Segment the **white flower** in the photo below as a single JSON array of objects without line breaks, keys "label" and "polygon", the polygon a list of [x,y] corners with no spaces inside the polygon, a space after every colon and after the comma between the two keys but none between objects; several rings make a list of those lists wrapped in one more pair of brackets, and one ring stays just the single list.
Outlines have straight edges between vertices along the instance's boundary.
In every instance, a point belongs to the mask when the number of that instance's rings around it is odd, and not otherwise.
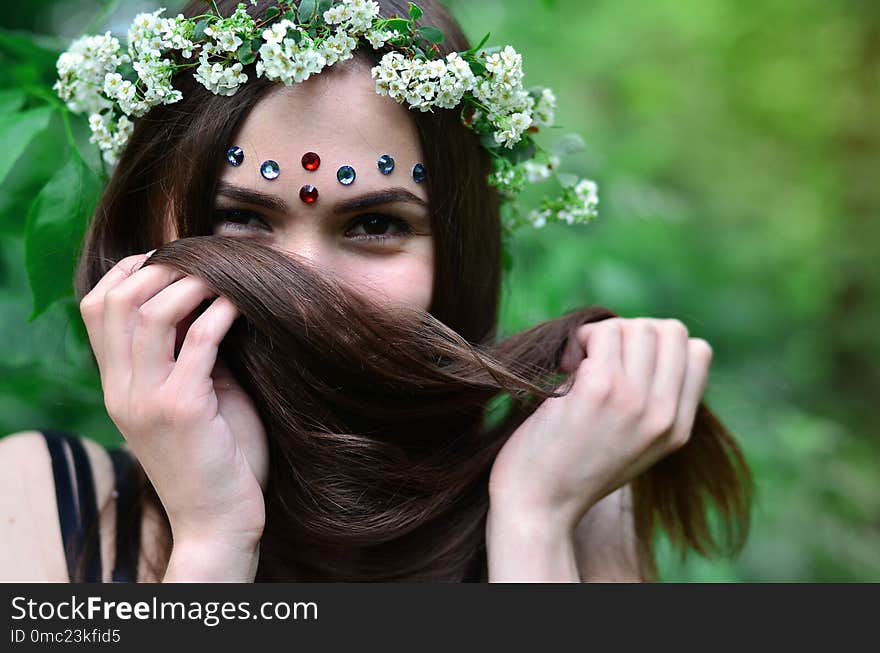
[{"label": "white flower", "polygon": [[168,26],[160,16],[165,11],[163,7],[151,13],[141,13],[137,15],[128,30],[127,38],[129,54],[133,60],[145,56],[156,58],[162,57],[160,49],[163,45],[161,33]]},{"label": "white flower", "polygon": [[[531,124],[531,117],[528,113],[518,112],[506,117],[506,124],[505,128],[500,129],[493,134],[496,142],[510,148],[520,141],[523,133],[528,129]],[[501,124],[504,124],[505,120],[500,120]]]},{"label": "white flower", "polygon": [[529,215],[529,219],[531,222],[533,227],[538,228],[544,227],[547,223],[548,218],[551,216],[551,211],[547,208],[542,210],[533,210]]},{"label": "white flower", "polygon": [[428,78],[439,78],[445,74],[447,71],[446,61],[437,59],[423,63],[423,70]]},{"label": "white flower", "polygon": [[550,222],[564,222],[570,225],[575,224],[586,224],[598,216],[597,208],[599,201],[596,182],[586,179],[582,179],[573,186],[566,186],[561,198],[550,201],[545,200],[544,205],[539,209],[532,210],[527,216],[534,227],[541,227]]},{"label": "white flower", "polygon": [[68,50],[60,55],[56,63],[56,68],[59,76],[53,88],[71,111],[78,113],[97,113],[113,105],[103,94],[105,77],[109,73],[115,73],[119,65],[129,61],[128,56],[121,52],[119,41],[108,32],[103,35],[81,37],[73,42]]},{"label": "white flower", "polygon": [[560,157],[556,155],[550,155],[548,163],[539,163],[532,160],[525,161],[522,165],[527,179],[529,183],[535,183],[543,181],[549,178],[554,170],[558,168],[561,162]]},{"label": "white flower", "polygon": [[323,46],[323,54],[326,60],[326,65],[332,65],[338,62],[345,61],[353,57],[353,52],[357,45],[357,41],[344,32],[339,32],[325,39]]},{"label": "white flower", "polygon": [[365,37],[370,43],[373,48],[377,50],[383,47],[387,41],[397,35],[396,32],[389,30],[383,30],[371,29],[365,33]]},{"label": "white flower", "polygon": [[256,28],[256,22],[247,12],[247,6],[240,2],[231,16],[214,20],[203,32],[214,39],[215,49],[221,52],[234,52],[243,44],[245,40],[254,37],[253,33]]},{"label": "white flower", "polygon": [[501,52],[494,53],[486,58],[486,66],[490,75],[473,84],[472,91],[475,98],[490,109],[486,118],[495,127],[494,138],[497,143],[512,149],[522,138],[522,134],[533,124],[532,111],[536,102],[523,88],[522,56],[510,46],[506,46]]},{"label": "white flower", "polygon": [[323,16],[326,23],[330,25],[338,25],[345,32],[357,35],[365,33],[371,29],[373,20],[378,17],[380,9],[378,4],[372,0],[341,0],[340,4],[334,5],[324,12]]},{"label": "white flower", "polygon": [[88,120],[91,133],[90,142],[97,144],[105,161],[111,165],[115,164],[121,151],[125,146],[133,130],[133,124],[126,116],[122,116],[114,124],[112,113],[94,113],[90,115]]},{"label": "white flower", "polygon": [[129,44],[151,38],[154,33],[160,30],[163,26],[160,16],[165,10],[165,8],[161,8],[151,13],[141,13],[137,14],[130,26],[127,39]]},{"label": "white flower", "polygon": [[281,43],[286,36],[289,29],[295,27],[294,23],[287,19],[283,19],[262,32],[262,36],[266,44],[274,45]]},{"label": "white flower", "polygon": [[549,127],[554,125],[556,104],[557,100],[552,90],[548,88],[544,88],[535,108],[534,115],[534,120],[536,125]]},{"label": "white flower", "polygon": [[599,202],[597,184],[593,181],[584,179],[579,182],[575,188],[575,192],[582,203],[581,212],[585,214],[594,214]]},{"label": "white flower", "polygon": [[103,90],[105,95],[114,100],[118,95],[118,93],[121,88],[123,81],[121,74],[113,72],[115,73],[107,73],[105,76]]},{"label": "white flower", "polygon": [[172,87],[171,80],[174,70],[173,63],[167,59],[155,59],[145,58],[132,63],[133,67],[146,88],[144,92],[144,99],[149,105],[168,104],[179,101],[182,95]]},{"label": "white flower", "polygon": [[194,76],[206,89],[218,95],[232,96],[237,91],[239,86],[247,81],[248,77],[242,70],[242,65],[239,61],[230,66],[223,66],[220,62],[210,63],[206,54],[202,53],[199,58],[200,64],[196,69]]},{"label": "white flower", "polygon": [[194,45],[186,36],[189,22],[182,14],[178,14],[175,18],[166,18],[162,20],[159,30],[164,40],[162,45],[166,48],[180,50],[184,58],[189,58],[192,56]]},{"label": "white flower", "polygon": [[346,20],[347,16],[347,7],[343,4],[332,5],[334,6],[324,12],[323,17],[325,22],[330,25],[339,24]]},{"label": "white flower", "polygon": [[[324,52],[315,47],[314,41],[304,32],[300,32],[300,41],[298,45],[293,38],[285,38],[280,42],[264,43],[259,50],[259,59],[256,65],[257,76],[265,75],[268,79],[280,82],[288,86],[295,82],[301,82],[306,80],[313,74],[320,73],[327,64],[328,59]],[[331,42],[330,57],[337,57],[348,48],[351,42],[343,38],[337,41]]]},{"label": "white flower", "polygon": [[235,52],[242,45],[243,40],[232,31],[225,31],[216,36],[216,40],[217,44],[222,51]]},{"label": "white flower", "polygon": [[415,93],[422,98],[422,102],[428,102],[435,97],[437,89],[436,85],[428,81],[424,81],[416,86],[414,90]]}]

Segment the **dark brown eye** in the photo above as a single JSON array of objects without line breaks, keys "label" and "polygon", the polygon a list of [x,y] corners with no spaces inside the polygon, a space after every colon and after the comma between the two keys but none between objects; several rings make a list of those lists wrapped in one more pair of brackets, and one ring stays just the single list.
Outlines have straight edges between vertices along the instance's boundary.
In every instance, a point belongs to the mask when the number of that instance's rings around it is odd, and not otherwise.
[{"label": "dark brown eye", "polygon": [[[412,228],[406,221],[384,214],[368,214],[359,217],[353,224],[352,228],[362,227],[366,235],[355,233],[353,239],[381,241],[390,238],[399,238],[409,236],[414,232]],[[389,228],[396,230],[388,233]]]},{"label": "dark brown eye", "polygon": [[371,216],[361,222],[366,232],[372,235],[378,235],[387,232],[388,228],[392,223],[387,216]]},{"label": "dark brown eye", "polygon": [[225,227],[233,229],[266,229],[269,227],[260,218],[257,214],[252,211],[241,209],[223,209],[214,211],[213,218],[214,227]]}]

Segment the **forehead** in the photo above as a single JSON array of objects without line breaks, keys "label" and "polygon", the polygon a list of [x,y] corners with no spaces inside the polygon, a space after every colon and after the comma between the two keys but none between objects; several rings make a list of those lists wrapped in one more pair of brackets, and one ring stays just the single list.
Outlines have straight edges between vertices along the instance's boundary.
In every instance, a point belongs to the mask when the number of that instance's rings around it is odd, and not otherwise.
[{"label": "forehead", "polygon": [[[279,84],[258,102],[246,117],[230,146],[240,146],[244,151],[244,162],[239,167],[223,166],[221,176],[224,181],[278,193],[282,180],[301,184],[324,185],[318,190],[332,190],[334,194],[357,188],[361,190],[382,188],[392,185],[406,187],[427,201],[426,185],[414,183],[411,172],[414,165],[424,160],[414,120],[407,107],[377,93],[367,64],[356,58],[327,68],[321,73],[289,87]],[[336,179],[336,170],[345,165],[355,167],[357,177],[354,184],[345,188]],[[277,161],[282,172],[276,180],[268,181],[260,175],[260,164],[267,160]],[[303,169],[302,158],[307,151],[317,153],[321,160],[319,170],[312,172]],[[380,174],[377,164],[378,157],[389,154],[396,162],[391,175]]]}]

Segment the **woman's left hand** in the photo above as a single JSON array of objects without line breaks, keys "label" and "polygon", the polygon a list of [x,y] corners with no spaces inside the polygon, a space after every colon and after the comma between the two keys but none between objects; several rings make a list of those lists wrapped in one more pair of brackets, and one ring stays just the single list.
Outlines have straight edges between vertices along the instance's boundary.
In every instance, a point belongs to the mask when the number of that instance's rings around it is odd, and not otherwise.
[{"label": "woman's left hand", "polygon": [[562,362],[562,370],[575,375],[573,386],[567,396],[547,399],[511,436],[494,461],[489,484],[492,521],[497,524],[515,520],[521,524],[530,522],[558,533],[571,534],[586,511],[599,500],[625,484],[688,441],[707,379],[713,350],[704,339],[690,338],[685,324],[675,319],[615,318],[582,325],[569,340]]}]

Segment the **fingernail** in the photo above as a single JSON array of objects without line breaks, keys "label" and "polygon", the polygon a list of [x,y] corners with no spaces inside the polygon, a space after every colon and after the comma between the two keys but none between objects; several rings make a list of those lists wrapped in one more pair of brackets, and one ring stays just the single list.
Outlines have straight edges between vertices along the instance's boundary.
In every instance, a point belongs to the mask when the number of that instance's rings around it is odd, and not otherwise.
[{"label": "fingernail", "polygon": [[157,249],[150,250],[152,251],[147,252],[145,258],[149,258],[156,250]]}]

